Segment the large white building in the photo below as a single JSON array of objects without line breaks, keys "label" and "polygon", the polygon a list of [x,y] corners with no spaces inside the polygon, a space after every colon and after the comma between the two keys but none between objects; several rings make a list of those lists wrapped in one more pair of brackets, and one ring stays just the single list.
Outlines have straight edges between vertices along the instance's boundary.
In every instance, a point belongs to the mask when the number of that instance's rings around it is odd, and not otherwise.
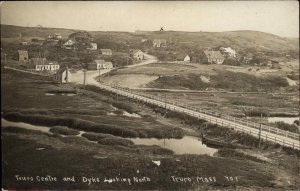
[{"label": "large white building", "polygon": [[33,58],[29,60],[31,61],[30,62],[34,67],[36,71],[54,71],[59,70],[60,66],[58,63],[59,62],[53,61],[49,61],[45,58]]}]

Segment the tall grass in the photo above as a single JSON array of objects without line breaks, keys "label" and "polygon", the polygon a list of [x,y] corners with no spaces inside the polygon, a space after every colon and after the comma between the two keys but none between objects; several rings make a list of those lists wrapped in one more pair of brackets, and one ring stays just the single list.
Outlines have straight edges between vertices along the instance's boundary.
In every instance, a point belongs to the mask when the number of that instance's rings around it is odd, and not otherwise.
[{"label": "tall grass", "polygon": [[101,123],[97,123],[90,121],[81,119],[66,117],[58,117],[46,115],[27,115],[22,113],[14,112],[4,113],[2,117],[10,121],[23,122],[32,124],[36,125],[55,126],[66,126],[73,129],[82,131],[100,133],[109,134],[122,137],[134,138],[138,137],[143,138],[183,138],[183,131],[177,128],[167,127],[160,129],[157,128],[153,129],[149,129],[131,128],[127,128],[110,124]]},{"label": "tall grass", "polygon": [[8,113],[3,115],[4,118],[11,121],[20,121],[36,125],[58,126],[67,126],[74,129],[84,131],[88,131],[102,133],[110,134],[118,136],[127,137],[137,137],[138,135],[137,133],[131,130],[127,129],[125,129],[111,125],[96,123],[90,121],[79,119],[63,117],[46,116],[42,115],[28,115],[17,113]]},{"label": "tall grass", "polygon": [[97,133],[85,133],[81,135],[91,141],[96,141],[100,144],[107,145],[118,145],[127,146],[135,144],[131,141],[126,139],[120,138],[113,136],[105,134]]}]

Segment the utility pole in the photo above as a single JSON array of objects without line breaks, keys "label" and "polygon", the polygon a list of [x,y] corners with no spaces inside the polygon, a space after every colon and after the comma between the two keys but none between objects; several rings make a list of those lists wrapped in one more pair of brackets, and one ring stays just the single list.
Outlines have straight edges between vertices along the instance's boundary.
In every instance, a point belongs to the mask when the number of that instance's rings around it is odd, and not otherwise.
[{"label": "utility pole", "polygon": [[167,95],[165,91],[165,109],[167,109]]},{"label": "utility pole", "polygon": [[260,123],[259,136],[259,143],[258,147],[260,148],[261,142],[261,136],[262,122],[262,114],[261,112]]},{"label": "utility pole", "polygon": [[83,80],[84,88],[85,90],[86,80],[86,70],[85,69],[83,70],[84,74],[84,79]]},{"label": "utility pole", "polygon": [[66,83],[68,83],[68,66],[66,66]]},{"label": "utility pole", "polygon": [[99,81],[99,88],[100,86],[100,77],[101,73],[100,69],[101,71],[101,66],[99,64],[99,68],[97,69],[99,69],[99,73],[98,77]]}]

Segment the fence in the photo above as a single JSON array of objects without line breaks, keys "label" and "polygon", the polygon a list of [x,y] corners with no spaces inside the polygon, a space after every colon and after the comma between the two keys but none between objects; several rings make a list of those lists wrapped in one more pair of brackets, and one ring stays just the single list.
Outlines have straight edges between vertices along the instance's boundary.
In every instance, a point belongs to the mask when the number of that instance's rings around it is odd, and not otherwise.
[{"label": "fence", "polygon": [[[260,124],[246,120],[238,119],[234,117],[217,112],[213,112],[205,109],[193,107],[189,107],[185,104],[174,102],[170,102],[165,99],[155,96],[133,91],[127,88],[123,88],[118,86],[112,86],[101,84],[100,88],[113,92],[120,95],[139,100],[159,106],[164,107],[172,111],[176,111],[188,114],[188,115],[207,120],[207,121],[237,130],[245,132],[255,136],[259,136]],[[279,144],[284,146],[288,146],[296,149],[300,149],[299,141],[299,134],[294,133],[265,125],[261,125],[261,138],[272,141]]]}]

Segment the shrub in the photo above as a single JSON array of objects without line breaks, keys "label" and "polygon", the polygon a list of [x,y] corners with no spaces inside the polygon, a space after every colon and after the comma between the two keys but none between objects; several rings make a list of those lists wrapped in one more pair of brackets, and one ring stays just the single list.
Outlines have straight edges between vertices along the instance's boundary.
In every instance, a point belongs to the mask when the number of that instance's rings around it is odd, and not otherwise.
[{"label": "shrub", "polygon": [[228,157],[235,158],[239,160],[249,160],[257,162],[263,163],[266,162],[262,160],[257,158],[257,157],[252,156],[248,155],[245,154],[237,151],[233,149],[219,149],[218,151],[218,155],[220,155],[222,157]]},{"label": "shrub", "polygon": [[67,127],[57,126],[53,127],[50,129],[50,132],[59,134],[64,135],[78,135],[79,133],[77,130],[71,129]]},{"label": "shrub", "polygon": [[96,141],[100,144],[107,145],[120,145],[125,146],[131,145],[135,144],[131,141],[126,139],[120,138],[113,136],[105,134],[97,133],[84,133],[82,136],[86,138],[91,141]]},{"label": "shrub", "polygon": [[117,108],[122,109],[126,111],[127,111],[127,112],[132,114],[136,112],[134,108],[128,104],[120,102],[113,102],[112,105]]}]

